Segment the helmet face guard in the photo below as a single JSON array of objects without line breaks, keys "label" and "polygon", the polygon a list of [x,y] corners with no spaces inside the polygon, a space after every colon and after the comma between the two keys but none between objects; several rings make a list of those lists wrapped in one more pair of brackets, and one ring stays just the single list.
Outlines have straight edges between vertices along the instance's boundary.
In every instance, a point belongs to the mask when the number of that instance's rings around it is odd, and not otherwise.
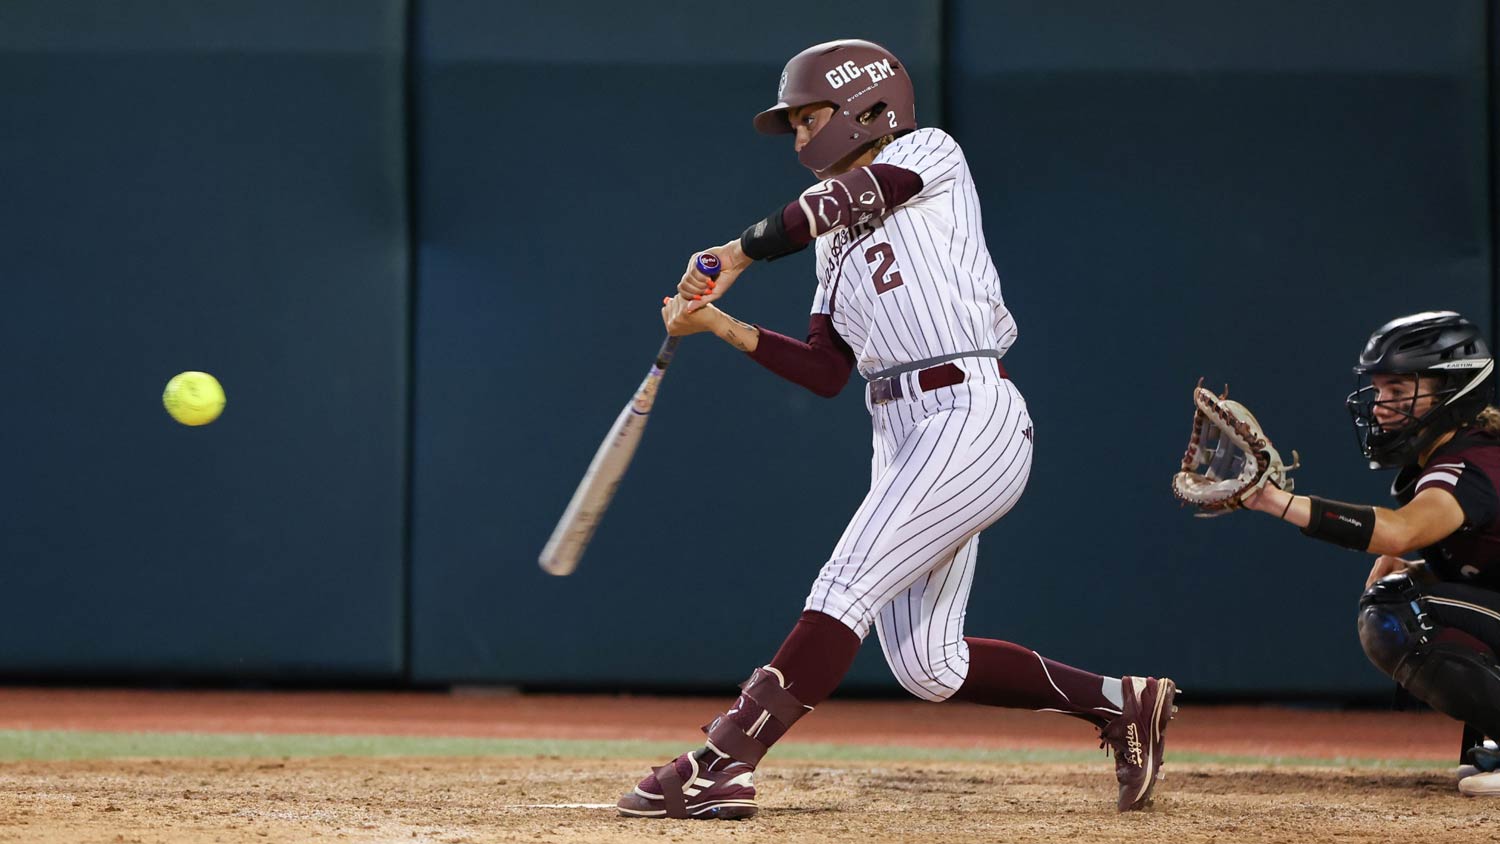
[{"label": "helmet face guard", "polygon": [[823,173],[868,144],[888,134],[900,134],[916,129],[913,86],[903,64],[885,48],[872,42],[849,39],[814,45],[790,59],[781,75],[776,104],[755,116],[754,127],[763,135],[795,133],[788,114],[791,109],[822,103],[832,104],[834,111],[830,119],[798,154],[802,164],[817,173]]},{"label": "helmet face guard", "polygon": [[[1452,401],[1459,396],[1460,385],[1447,383],[1455,379],[1414,372],[1391,376],[1411,383],[1411,391],[1388,399],[1379,399],[1379,390],[1370,374],[1356,374],[1356,390],[1348,395],[1345,403],[1352,420],[1361,452],[1372,461],[1372,468],[1393,468],[1410,462],[1439,435],[1464,423],[1454,418]],[[1381,414],[1388,418],[1384,425],[1380,420]],[[1425,405],[1419,413],[1418,404]]]},{"label": "helmet face guard", "polygon": [[[1425,312],[1394,320],[1372,334],[1354,371],[1357,387],[1345,400],[1362,454],[1371,461],[1371,468],[1393,468],[1416,462],[1435,439],[1472,421],[1493,397],[1493,360],[1478,329],[1455,312]],[[1395,388],[1409,378],[1410,391]],[[1388,376],[1383,385],[1376,385],[1376,376]],[[1384,386],[1388,398],[1380,398]]]}]

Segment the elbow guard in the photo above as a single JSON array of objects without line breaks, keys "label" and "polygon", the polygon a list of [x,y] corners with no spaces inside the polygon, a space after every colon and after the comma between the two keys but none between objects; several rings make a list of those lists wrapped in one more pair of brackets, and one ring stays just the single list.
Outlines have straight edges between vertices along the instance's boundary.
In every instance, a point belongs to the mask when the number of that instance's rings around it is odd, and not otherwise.
[{"label": "elbow guard", "polygon": [[862,224],[881,215],[887,208],[886,199],[877,179],[868,167],[862,167],[807,188],[798,201],[807,218],[812,236],[816,237],[848,227]]},{"label": "elbow guard", "polygon": [[1324,540],[1343,547],[1359,551],[1367,550],[1373,537],[1376,515],[1373,506],[1357,505],[1308,496],[1310,504],[1310,519],[1308,525],[1301,530],[1307,536]]}]

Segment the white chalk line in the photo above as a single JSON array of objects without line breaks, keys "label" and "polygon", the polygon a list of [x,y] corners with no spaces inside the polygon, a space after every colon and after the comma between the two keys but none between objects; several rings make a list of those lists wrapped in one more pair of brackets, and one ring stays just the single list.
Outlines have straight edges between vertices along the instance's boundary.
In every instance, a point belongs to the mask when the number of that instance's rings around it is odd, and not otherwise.
[{"label": "white chalk line", "polygon": [[551,804],[516,804],[508,805],[501,807],[508,809],[616,809],[616,804],[611,803],[605,804],[583,803],[553,803]]}]

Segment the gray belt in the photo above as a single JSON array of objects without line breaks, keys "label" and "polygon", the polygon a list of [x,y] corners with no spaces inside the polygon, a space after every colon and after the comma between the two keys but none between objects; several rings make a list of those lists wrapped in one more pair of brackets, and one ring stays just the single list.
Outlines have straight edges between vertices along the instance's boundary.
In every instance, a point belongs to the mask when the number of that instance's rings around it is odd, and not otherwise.
[{"label": "gray belt", "polygon": [[906,372],[928,368],[937,364],[963,358],[976,358],[989,357],[998,359],[1002,357],[1003,353],[997,350],[985,349],[944,355],[900,365],[875,373],[868,379],[873,383],[877,379],[889,378]]},{"label": "gray belt", "polygon": [[1002,354],[994,350],[984,350],[976,352],[952,354],[901,365],[884,371],[880,374],[890,373],[897,377],[874,378],[869,383],[869,398],[874,406],[905,397],[900,376],[906,372],[917,371],[916,384],[920,390],[925,391],[958,384],[965,380],[964,372],[949,361],[969,357],[987,357],[997,359],[997,369],[1002,378],[1009,378],[1002,363],[998,361]]}]

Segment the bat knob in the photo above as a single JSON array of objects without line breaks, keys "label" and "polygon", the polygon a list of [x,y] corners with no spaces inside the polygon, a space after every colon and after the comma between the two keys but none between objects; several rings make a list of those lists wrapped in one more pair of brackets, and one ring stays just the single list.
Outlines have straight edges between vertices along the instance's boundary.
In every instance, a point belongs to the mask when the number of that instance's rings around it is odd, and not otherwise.
[{"label": "bat knob", "polygon": [[717,256],[710,253],[701,253],[696,257],[695,262],[696,267],[700,273],[711,278],[717,277],[722,268],[722,264]]}]

